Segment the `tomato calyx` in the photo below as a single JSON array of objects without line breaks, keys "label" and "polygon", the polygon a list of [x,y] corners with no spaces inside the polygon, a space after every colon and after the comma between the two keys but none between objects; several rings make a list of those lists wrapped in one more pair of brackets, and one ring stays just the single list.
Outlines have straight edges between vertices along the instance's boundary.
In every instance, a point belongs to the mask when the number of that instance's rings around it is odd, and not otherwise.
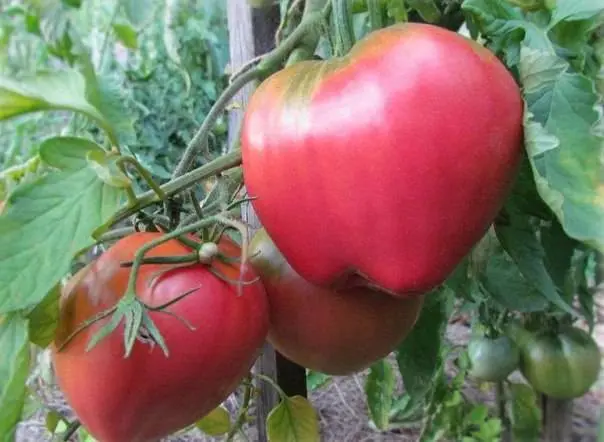
[{"label": "tomato calyx", "polygon": [[[73,338],[96,322],[111,317],[108,323],[92,336],[86,348],[88,352],[106,337],[116,330],[123,320],[124,326],[124,338],[125,358],[129,357],[137,339],[159,345],[165,356],[169,357],[169,350],[159,330],[150,316],[150,312],[158,312],[176,317],[191,330],[195,329],[185,319],[166,309],[198,290],[199,286],[191,289],[169,301],[157,306],[152,306],[142,301],[136,294],[136,286],[139,270],[144,264],[167,264],[166,271],[159,272],[151,281],[155,282],[163,274],[176,268],[200,263],[208,266],[211,273],[227,283],[236,285],[238,295],[243,294],[243,286],[255,283],[258,278],[251,281],[233,280],[211,266],[213,260],[222,258],[215,242],[198,242],[185,236],[217,224],[240,231],[243,240],[240,259],[240,275],[244,275],[247,261],[247,228],[244,224],[220,214],[193,223],[165,234],[159,238],[144,245],[137,250],[133,261],[119,263],[123,267],[131,267],[127,288],[122,298],[113,306],[97,314],[80,325],[57,347],[60,352]],[[178,256],[152,257],[145,258],[145,254],[154,248],[164,243],[175,239],[192,249],[191,253]]]}]

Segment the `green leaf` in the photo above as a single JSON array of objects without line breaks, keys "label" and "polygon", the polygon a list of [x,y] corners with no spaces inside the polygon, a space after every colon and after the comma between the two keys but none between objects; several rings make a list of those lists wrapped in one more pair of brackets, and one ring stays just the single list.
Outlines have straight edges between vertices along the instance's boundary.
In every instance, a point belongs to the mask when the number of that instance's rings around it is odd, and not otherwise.
[{"label": "green leaf", "polygon": [[157,8],[157,0],[120,0],[123,10],[128,21],[137,28],[140,28],[149,22],[152,18]]},{"label": "green leaf", "polygon": [[594,17],[604,12],[604,5],[601,0],[556,0],[556,5],[553,12],[550,24],[551,27],[564,20],[569,21],[584,20]]},{"label": "green leaf", "polygon": [[105,153],[102,147],[90,140],[84,138],[59,136],[44,140],[41,144],[39,150],[39,154],[43,162],[53,167],[60,169],[79,169],[87,166],[86,154],[90,152],[94,152]]},{"label": "green leaf", "polygon": [[219,436],[228,433],[231,427],[230,416],[227,410],[220,405],[196,423],[196,427],[209,436]]},{"label": "green leaf", "polygon": [[604,231],[601,227],[601,221],[604,217],[604,203],[602,181],[602,170],[604,158],[601,154],[602,138],[597,132],[597,125],[602,123],[597,107],[598,99],[593,81],[583,75],[569,71],[569,64],[554,54],[522,47],[519,69],[528,107],[524,122],[526,145],[539,193],[556,215],[568,235],[604,252]]},{"label": "green leaf", "polygon": [[409,6],[417,11],[423,20],[429,23],[436,23],[441,17],[441,13],[439,9],[434,0],[406,0]]},{"label": "green leaf", "polygon": [[111,124],[94,104],[88,100],[86,80],[77,70],[66,70],[58,72],[39,73],[34,77],[28,77],[22,78],[18,81],[4,77],[0,77],[0,120],[11,118],[27,113],[48,110],[68,110],[81,113],[91,118],[105,131],[112,140],[116,140],[116,134]]},{"label": "green leaf", "polygon": [[508,402],[510,419],[512,424],[512,433],[515,440],[526,442],[536,442],[540,440],[541,418],[541,410],[538,404],[537,396],[534,390],[525,384],[517,383],[510,383],[509,387],[511,395],[511,401]]},{"label": "green leaf", "polygon": [[366,382],[365,389],[367,397],[367,403],[370,416],[378,429],[383,430],[387,429],[389,424],[389,419],[393,403],[393,399],[395,384],[395,379],[392,367],[387,360],[383,359],[372,364]]},{"label": "green leaf", "polygon": [[47,347],[53,340],[55,331],[58,323],[59,312],[60,288],[57,284],[45,297],[28,315],[29,323],[29,336],[31,342],[43,348]]},{"label": "green leaf", "polygon": [[306,385],[308,391],[313,391],[318,389],[325,385],[331,381],[331,376],[323,373],[312,370],[307,370],[306,377]]},{"label": "green leaf", "polygon": [[517,266],[507,253],[501,251],[492,255],[489,260],[484,274],[481,278],[482,283],[492,299],[507,309],[523,312],[533,312],[545,310],[549,304],[546,298],[529,282],[524,277],[520,272]]},{"label": "green leaf", "polygon": [[133,27],[128,24],[124,23],[114,23],[112,26],[114,32],[119,41],[126,47],[130,49],[136,50],[138,47],[138,36],[136,31]]},{"label": "green leaf", "polygon": [[567,236],[558,222],[554,219],[550,224],[541,228],[540,233],[541,242],[545,253],[545,261],[546,267],[554,282],[563,293],[567,302],[571,302],[576,290],[576,286],[567,287],[567,283],[571,267],[573,255],[578,244],[575,240]]},{"label": "green leaf", "polygon": [[554,48],[547,34],[548,28],[541,23],[529,21],[522,11],[506,1],[496,0],[465,0],[462,6],[463,10],[468,14],[472,24],[476,25],[485,38],[489,41],[489,48],[497,54],[502,54],[509,68],[515,65],[519,62],[521,44],[554,53]]},{"label": "green leaf", "polygon": [[406,8],[405,0],[388,0],[386,9],[388,16],[392,18],[396,22],[404,22],[408,21],[407,6]]},{"label": "green leaf", "polygon": [[269,414],[267,418],[267,434],[269,442],[319,442],[320,440],[318,419],[315,411],[307,399],[301,396],[295,396],[291,397],[285,397]]},{"label": "green leaf", "polygon": [[544,297],[562,310],[572,315],[576,315],[573,309],[562,297],[545,265],[545,251],[537,238],[536,234],[527,218],[517,216],[510,219],[508,223],[496,223],[495,230],[498,238],[505,251],[511,256],[522,274]]},{"label": "green leaf", "polygon": [[21,419],[27,393],[26,382],[29,372],[30,354],[27,320],[16,313],[0,317],[0,362],[0,404],[2,404],[2,413],[0,413],[0,440],[6,441],[13,440],[17,425]]},{"label": "green leaf", "polygon": [[0,313],[27,308],[40,302],[67,272],[74,255],[93,244],[92,232],[109,219],[115,213],[124,197],[124,191],[104,184],[93,170],[87,167],[50,173],[36,180],[19,186],[9,197],[7,207],[0,220]]},{"label": "green leaf", "polygon": [[108,154],[104,151],[93,150],[88,152],[86,158],[88,162],[88,166],[95,172],[101,181],[110,186],[124,189],[129,187],[133,184],[128,177],[119,167],[116,162],[118,157],[115,155]]},{"label": "green leaf", "polygon": [[56,430],[59,423],[59,422],[63,421],[61,414],[54,410],[50,410],[46,415],[45,422],[46,428],[50,433],[54,434]]},{"label": "green leaf", "polygon": [[399,369],[402,376],[406,392],[414,399],[422,397],[430,390],[433,378],[440,364],[443,341],[448,319],[452,311],[452,302],[454,297],[449,290],[434,291],[428,295],[415,327],[403,342],[396,348],[396,357]]}]

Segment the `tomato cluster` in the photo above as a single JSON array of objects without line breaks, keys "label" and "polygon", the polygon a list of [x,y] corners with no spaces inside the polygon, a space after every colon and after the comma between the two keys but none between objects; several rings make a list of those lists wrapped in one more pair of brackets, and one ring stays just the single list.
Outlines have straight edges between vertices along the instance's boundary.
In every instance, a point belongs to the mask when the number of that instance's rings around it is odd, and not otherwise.
[{"label": "tomato cluster", "polygon": [[[149,313],[170,349],[169,358],[140,330],[131,355],[123,358],[123,325],[87,353],[86,344],[110,319],[103,319],[66,341],[83,322],[117,303],[126,292],[130,269],[120,265],[160,234],[140,232],[118,241],[101,257],[79,272],[65,289],[53,358],[59,384],[84,425],[103,442],[131,442],[157,440],[196,421],[222,402],[246,374],[266,337],[283,355],[304,366],[330,374],[345,374],[360,370],[391,352],[414,327],[426,293],[442,283],[488,228],[501,207],[517,171],[522,152],[522,102],[517,84],[502,64],[490,51],[455,33],[430,25],[404,24],[377,31],[360,41],[347,56],[330,60],[300,62],[267,78],[253,95],[247,109],[241,137],[244,180],[264,229],[256,234],[250,248],[251,264],[242,273],[235,259],[242,251],[224,235],[216,259],[187,266],[142,265],[137,279],[136,296],[149,305],[160,305],[186,292],[193,291],[166,311]],[[147,257],[184,255],[192,251],[175,239],[150,250]],[[261,281],[244,285],[241,294],[231,281],[256,278]]]}]

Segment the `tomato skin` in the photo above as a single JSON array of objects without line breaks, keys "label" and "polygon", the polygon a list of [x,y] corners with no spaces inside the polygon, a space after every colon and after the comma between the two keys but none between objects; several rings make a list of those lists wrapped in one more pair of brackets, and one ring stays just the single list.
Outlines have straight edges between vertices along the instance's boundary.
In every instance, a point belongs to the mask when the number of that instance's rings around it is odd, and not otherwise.
[{"label": "tomato skin", "polygon": [[415,324],[423,303],[423,296],[399,299],[365,287],[359,287],[336,291],[312,285],[299,276],[285,260],[263,228],[254,235],[250,245],[250,258],[266,289],[269,301],[271,322],[267,339],[284,356],[302,366],[332,375],[344,375],[356,372],[368,367],[371,363],[388,355],[408,334]]},{"label": "tomato skin", "polygon": [[558,334],[546,333],[540,333],[534,334],[527,338],[521,347],[521,353],[520,368],[523,375],[536,391],[551,397],[561,399],[571,399],[579,397],[585,394],[598,378],[601,364],[601,356],[598,346],[592,337],[583,330],[573,327],[564,327]]},{"label": "tomato skin", "polygon": [[519,351],[515,343],[508,337],[504,335],[496,338],[489,338],[485,336],[473,336],[468,345],[468,352],[471,364],[469,372],[469,376],[480,381],[493,382],[503,381],[517,368],[519,363]]},{"label": "tomato skin", "polygon": [[375,285],[395,295],[423,294],[442,282],[487,230],[501,207],[515,177],[523,151],[522,100],[518,86],[502,64],[489,50],[451,31],[427,24],[398,24],[369,34],[346,57],[322,61],[305,61],[292,65],[266,79],[253,94],[246,110],[241,138],[244,179],[258,217],[292,267],[311,283],[327,287],[346,286],[349,278]]},{"label": "tomato skin", "polygon": [[[121,261],[132,260],[137,249],[161,235],[157,233],[136,233],[119,241],[98,259],[77,273],[66,287],[61,302],[61,316],[53,350],[53,361],[59,386],[82,423],[94,437],[103,442],[146,442],[158,440],[193,423],[216,407],[234,390],[253,363],[268,331],[268,306],[264,289],[260,283],[245,286],[241,296],[237,296],[237,288],[215,277],[207,267],[199,264],[166,272],[150,286],[151,279],[167,267],[158,265],[142,265],[137,284],[137,296],[151,305],[159,305],[195,287],[199,289],[171,306],[169,310],[189,321],[196,328],[193,332],[175,317],[165,314],[152,312],[151,316],[166,341],[170,354],[167,359],[159,347],[137,341],[129,358],[124,358],[123,324],[88,353],[84,350],[90,338],[107,320],[100,321],[79,334],[61,352],[56,349],[82,321],[115,304],[125,291],[130,269],[118,267]],[[190,249],[173,240],[151,250],[146,256],[169,256],[190,253]],[[234,279],[239,277],[239,270],[215,260],[213,268]],[[239,249],[233,242],[221,241],[221,252],[233,257],[239,255]],[[257,276],[249,268],[244,276],[247,281]]]}]

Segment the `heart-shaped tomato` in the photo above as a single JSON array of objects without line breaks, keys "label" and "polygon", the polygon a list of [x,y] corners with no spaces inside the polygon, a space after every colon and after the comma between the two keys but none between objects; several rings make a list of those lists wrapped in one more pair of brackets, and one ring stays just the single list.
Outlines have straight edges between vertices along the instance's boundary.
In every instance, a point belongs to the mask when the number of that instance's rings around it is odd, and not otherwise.
[{"label": "heart-shaped tomato", "polygon": [[266,79],[253,95],[246,110],[241,140],[245,182],[260,221],[292,267],[309,282],[324,286],[358,283],[375,285],[394,294],[424,293],[442,282],[483,235],[502,206],[515,176],[522,154],[523,106],[519,89],[507,69],[489,50],[454,32],[427,24],[400,24],[374,32],[356,44],[348,56],[322,61],[307,61],[292,65]]},{"label": "heart-shaped tomato", "polygon": [[[236,388],[243,376],[247,374],[268,332],[268,307],[265,291],[260,283],[245,285],[240,296],[236,286],[216,276],[213,271],[233,280],[240,278],[239,265],[226,264],[216,260],[209,266],[199,264],[167,270],[166,265],[145,264],[141,268],[137,281],[137,296],[149,305],[161,305],[188,291],[194,292],[167,308],[172,315],[153,311],[150,315],[164,338],[169,350],[168,357],[141,332],[129,358],[124,357],[123,324],[89,352],[85,350],[89,340],[109,319],[99,321],[76,336],[60,351],[56,350],[83,321],[114,305],[125,294],[130,268],[120,267],[120,262],[131,261],[139,247],[159,237],[160,233],[138,233],[120,240],[98,259],[80,271],[65,288],[61,302],[61,313],[53,353],[53,361],[59,386],[82,423],[94,437],[103,442],[145,442],[156,441],[193,423],[215,408]],[[153,249],[145,256],[178,256],[192,252],[175,239]],[[233,258],[239,255],[239,247],[225,239],[219,245],[221,253]],[[246,280],[255,280],[255,273],[249,268],[242,277]],[[174,315],[178,315],[193,326],[193,331]]]}]

